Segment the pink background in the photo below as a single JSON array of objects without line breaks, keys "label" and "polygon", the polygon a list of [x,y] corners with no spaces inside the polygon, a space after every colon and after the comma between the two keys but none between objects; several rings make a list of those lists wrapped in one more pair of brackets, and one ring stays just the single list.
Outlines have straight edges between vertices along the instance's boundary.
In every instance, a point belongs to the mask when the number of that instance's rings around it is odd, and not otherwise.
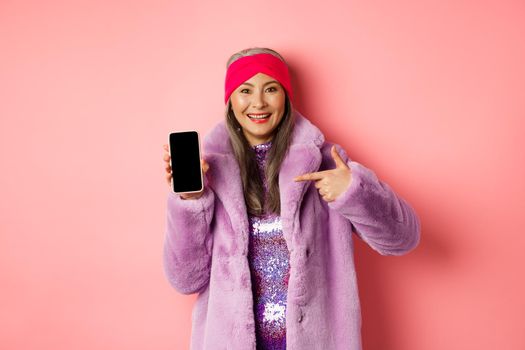
[{"label": "pink background", "polygon": [[170,287],[163,274],[162,255],[167,190],[164,175],[162,147],[171,131],[194,128],[204,134],[223,117],[223,82],[226,60],[232,53],[249,46],[268,46],[282,53],[290,63],[299,110],[324,131],[328,139],[341,143],[351,157],[368,167],[412,204],[422,220],[422,241],[417,249],[404,257],[383,257],[356,239],[356,259],[363,311],[363,341],[365,350],[525,349],[523,264],[525,184],[524,142],[525,110],[525,4],[522,0],[462,1],[348,1],[296,2],[183,1],[4,1],[0,2],[0,348],[5,349],[187,349],[189,342],[191,308],[196,296],[182,296]]}]

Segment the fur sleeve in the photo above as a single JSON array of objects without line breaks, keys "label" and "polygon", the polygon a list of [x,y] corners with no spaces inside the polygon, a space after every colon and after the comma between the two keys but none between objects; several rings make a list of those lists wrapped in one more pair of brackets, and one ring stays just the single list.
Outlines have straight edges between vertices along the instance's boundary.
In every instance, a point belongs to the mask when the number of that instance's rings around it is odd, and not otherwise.
[{"label": "fur sleeve", "polygon": [[395,193],[389,185],[379,180],[374,172],[357,162],[350,160],[343,149],[339,145],[335,145],[342,158],[352,170],[352,179],[349,188],[333,201],[328,203],[329,208],[337,211],[351,222],[357,235],[371,247],[382,255],[403,255],[416,247],[420,239],[420,221],[414,210],[405,200]]},{"label": "fur sleeve", "polygon": [[179,292],[185,294],[191,294],[197,292],[207,285],[209,281],[211,262],[212,236],[210,232],[210,224],[213,217],[214,205],[214,192],[209,186],[205,186],[203,195],[197,199],[183,199],[177,194],[170,191],[168,195],[167,206],[167,224],[165,233],[163,262],[166,276],[171,285]]}]

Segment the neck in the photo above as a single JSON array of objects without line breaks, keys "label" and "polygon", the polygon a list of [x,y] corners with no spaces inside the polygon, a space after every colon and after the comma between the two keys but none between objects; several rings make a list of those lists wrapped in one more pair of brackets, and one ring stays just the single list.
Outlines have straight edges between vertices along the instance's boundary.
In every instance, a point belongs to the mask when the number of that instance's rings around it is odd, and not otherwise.
[{"label": "neck", "polygon": [[248,143],[253,147],[257,146],[257,145],[266,143],[272,140],[273,139],[273,135],[265,139],[253,139],[247,138]]}]

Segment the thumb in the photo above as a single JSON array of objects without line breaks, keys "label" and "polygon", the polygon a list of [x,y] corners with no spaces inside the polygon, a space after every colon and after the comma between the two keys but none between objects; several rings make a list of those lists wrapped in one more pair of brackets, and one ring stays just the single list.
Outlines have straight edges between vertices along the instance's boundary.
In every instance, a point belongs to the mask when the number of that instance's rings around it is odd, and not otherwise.
[{"label": "thumb", "polygon": [[209,164],[205,161],[207,160],[201,159],[201,165],[203,173],[203,175],[206,174],[209,169]]},{"label": "thumb", "polygon": [[331,154],[335,162],[337,168],[341,167],[348,168],[347,164],[345,163],[337,151],[335,145],[333,145],[331,149]]}]

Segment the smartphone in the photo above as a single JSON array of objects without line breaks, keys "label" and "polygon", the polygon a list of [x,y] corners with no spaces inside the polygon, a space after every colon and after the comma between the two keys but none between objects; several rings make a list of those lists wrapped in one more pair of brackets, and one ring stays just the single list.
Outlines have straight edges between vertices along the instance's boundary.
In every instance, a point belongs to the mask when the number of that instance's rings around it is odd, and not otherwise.
[{"label": "smartphone", "polygon": [[175,193],[193,193],[203,191],[203,177],[201,165],[201,155],[199,137],[198,131],[193,130],[188,131],[182,131],[170,133],[169,138],[169,150],[171,159],[172,177],[172,188]]}]

